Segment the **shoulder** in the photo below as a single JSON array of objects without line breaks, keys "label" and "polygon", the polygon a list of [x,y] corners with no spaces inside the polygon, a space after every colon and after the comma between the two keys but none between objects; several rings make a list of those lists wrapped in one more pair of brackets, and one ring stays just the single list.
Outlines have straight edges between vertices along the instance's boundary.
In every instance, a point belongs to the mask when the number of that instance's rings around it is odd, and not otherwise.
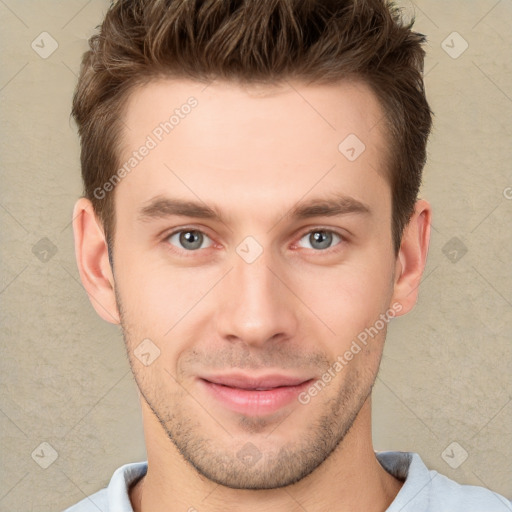
[{"label": "shoulder", "polygon": [[462,485],[433,470],[427,468],[417,453],[397,452],[385,452],[376,454],[379,461],[386,470],[405,483],[386,512],[512,512],[512,503],[506,498],[483,487],[467,485]]},{"label": "shoulder", "polygon": [[115,471],[109,483],[108,487],[88,496],[79,502],[63,511],[64,512],[98,512],[99,509],[102,512],[133,512],[130,501],[129,494],[129,487],[147,473],[147,462],[137,462],[123,465]]},{"label": "shoulder", "polygon": [[107,488],[105,488],[85,498],[79,502],[63,511],[64,512],[98,512],[98,510],[104,511],[108,511],[108,495]]},{"label": "shoulder", "polygon": [[512,502],[500,495],[484,487],[468,485],[462,485],[434,471],[430,471],[431,476],[430,505],[430,510],[456,512],[460,511],[483,512],[507,512],[512,511]]}]

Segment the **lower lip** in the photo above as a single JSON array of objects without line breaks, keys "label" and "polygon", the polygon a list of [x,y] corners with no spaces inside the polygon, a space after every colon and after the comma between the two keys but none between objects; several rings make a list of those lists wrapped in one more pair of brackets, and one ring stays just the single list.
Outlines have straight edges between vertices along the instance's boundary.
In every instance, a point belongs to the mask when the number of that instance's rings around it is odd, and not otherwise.
[{"label": "lower lip", "polygon": [[300,393],[307,388],[311,381],[311,379],[301,384],[293,386],[284,386],[262,391],[251,390],[247,390],[239,388],[234,388],[210,382],[203,379],[199,379],[201,383],[211,395],[228,408],[236,412],[254,416],[270,414],[275,412],[294,401],[297,402],[297,398]]}]

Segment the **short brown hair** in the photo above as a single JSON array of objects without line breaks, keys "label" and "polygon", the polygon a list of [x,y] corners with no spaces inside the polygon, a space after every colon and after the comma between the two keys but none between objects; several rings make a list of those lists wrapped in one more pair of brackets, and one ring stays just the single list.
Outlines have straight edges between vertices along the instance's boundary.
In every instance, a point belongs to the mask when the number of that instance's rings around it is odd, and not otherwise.
[{"label": "short brown hair", "polygon": [[396,254],[400,248],[402,233],[413,212],[426,159],[426,146],[432,123],[432,114],[425,96],[422,73],[425,53],[422,47],[426,36],[411,30],[415,19],[404,22],[400,9],[386,0],[117,0],[109,9],[98,33],[89,39],[90,50],[84,54],[78,83],[73,100],[72,114],[77,123],[81,140],[81,161],[84,195],[90,199],[104,229],[107,242],[111,248],[115,226],[114,191],[99,200],[94,193],[113,175],[120,164],[118,155],[122,130],[123,107],[132,89],[159,77],[177,77],[206,82],[216,79],[249,83],[275,84],[292,78],[308,83],[330,83],[355,78],[368,84],[376,95],[385,113],[384,123],[388,130],[389,148],[388,175],[392,192],[392,235]]}]

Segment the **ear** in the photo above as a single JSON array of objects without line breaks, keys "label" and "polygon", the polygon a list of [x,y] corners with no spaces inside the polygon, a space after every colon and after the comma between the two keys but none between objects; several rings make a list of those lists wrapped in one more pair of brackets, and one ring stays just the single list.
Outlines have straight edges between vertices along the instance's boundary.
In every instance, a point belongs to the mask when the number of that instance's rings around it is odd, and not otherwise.
[{"label": "ear", "polygon": [[80,198],[75,205],[73,213],[73,226],[75,245],[75,252],[80,278],[92,304],[99,316],[108,322],[119,325],[120,319],[115,297],[113,274],[108,257],[108,249],[103,230],[99,221],[96,216],[90,201],[85,198]]},{"label": "ear", "polygon": [[424,200],[418,200],[415,205],[414,213],[404,230],[400,249],[397,258],[395,268],[394,293],[392,303],[397,302],[403,306],[398,316],[405,314],[412,310],[417,301],[419,287],[426,262],[430,238],[430,230],[432,213],[430,204]]}]

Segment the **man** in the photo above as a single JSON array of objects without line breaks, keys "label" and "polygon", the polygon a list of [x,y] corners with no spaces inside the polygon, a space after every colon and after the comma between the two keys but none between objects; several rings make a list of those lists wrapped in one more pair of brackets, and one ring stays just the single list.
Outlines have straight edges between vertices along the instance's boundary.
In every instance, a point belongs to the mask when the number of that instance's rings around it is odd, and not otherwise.
[{"label": "man", "polygon": [[300,511],[512,511],[509,501],[483,488],[460,485],[428,469],[416,453],[374,453],[371,436],[371,391],[379,368],[388,322],[414,308],[427,255],[431,220],[431,205],[418,197],[432,115],[424,94],[422,77],[424,37],[402,22],[398,10],[380,0],[274,0],[244,1],[134,0],[114,3],[84,58],[72,109],[81,137],[85,197],[77,201],[74,212],[75,247],[81,279],[97,312],[105,320],[122,326],[130,364],[140,392],[148,462],[124,465],[115,472],[108,488],[86,498],[69,511]]}]

